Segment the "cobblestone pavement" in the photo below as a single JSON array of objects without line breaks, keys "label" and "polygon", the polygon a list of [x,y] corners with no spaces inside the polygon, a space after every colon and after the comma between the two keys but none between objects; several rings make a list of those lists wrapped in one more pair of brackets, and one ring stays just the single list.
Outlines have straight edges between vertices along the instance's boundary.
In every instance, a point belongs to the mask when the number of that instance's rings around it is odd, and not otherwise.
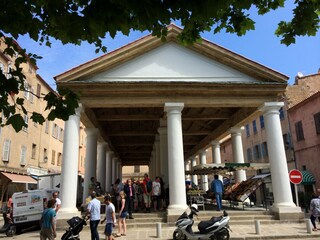
[{"label": "cobblestone pavement", "polygon": [[[260,234],[258,235],[256,234],[255,225],[244,225],[232,226],[232,231],[230,234],[230,240],[242,240],[269,239],[295,239],[320,240],[320,229],[316,232],[312,232],[311,234],[307,233],[306,224],[302,223],[291,223],[287,224],[284,223],[280,224],[268,224],[260,226]],[[161,227],[161,237],[158,238],[157,233],[156,222],[154,228],[132,229],[128,229],[127,236],[119,237],[115,239],[128,240],[132,240],[137,239],[141,240],[154,239],[172,239],[172,234],[175,228],[173,227]],[[0,238],[13,239],[29,240],[34,239],[39,239],[39,230],[32,230],[13,237],[6,237],[4,233],[0,233]],[[81,239],[90,240],[90,231],[87,225],[80,234]],[[56,239],[60,239],[64,231],[59,231]],[[100,235],[101,239],[105,239],[102,231],[100,230]]]}]

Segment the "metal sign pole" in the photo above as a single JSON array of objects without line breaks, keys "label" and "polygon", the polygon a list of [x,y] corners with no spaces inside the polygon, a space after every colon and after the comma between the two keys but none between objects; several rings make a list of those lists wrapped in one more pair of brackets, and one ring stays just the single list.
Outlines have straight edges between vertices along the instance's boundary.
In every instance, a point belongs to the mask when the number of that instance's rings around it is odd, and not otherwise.
[{"label": "metal sign pole", "polygon": [[298,195],[297,184],[294,184],[295,189],[296,203],[297,207],[299,207],[299,202]]}]

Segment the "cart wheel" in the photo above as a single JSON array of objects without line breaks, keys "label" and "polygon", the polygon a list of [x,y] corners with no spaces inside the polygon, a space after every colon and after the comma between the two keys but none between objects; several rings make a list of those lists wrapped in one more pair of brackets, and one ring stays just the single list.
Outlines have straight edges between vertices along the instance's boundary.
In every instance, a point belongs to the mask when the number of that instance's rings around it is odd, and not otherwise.
[{"label": "cart wheel", "polygon": [[69,231],[67,231],[62,235],[61,240],[65,240],[69,239],[70,235],[71,237],[71,232]]},{"label": "cart wheel", "polygon": [[16,234],[16,230],[17,230],[16,226],[13,225],[12,224],[6,232],[5,231],[6,235],[6,236],[11,237],[15,235]]}]

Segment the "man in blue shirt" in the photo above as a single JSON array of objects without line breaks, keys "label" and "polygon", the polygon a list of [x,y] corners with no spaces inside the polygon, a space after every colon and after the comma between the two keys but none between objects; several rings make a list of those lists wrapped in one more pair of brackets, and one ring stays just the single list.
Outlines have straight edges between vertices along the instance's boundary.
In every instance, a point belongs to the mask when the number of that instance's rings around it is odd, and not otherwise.
[{"label": "man in blue shirt", "polygon": [[89,215],[90,217],[90,224],[91,236],[91,240],[99,240],[99,234],[97,230],[98,225],[100,222],[100,216],[101,202],[95,198],[97,196],[95,191],[92,191],[91,196],[92,200],[89,202],[86,215]]},{"label": "man in blue shirt", "polygon": [[45,239],[53,240],[56,236],[56,229],[55,220],[56,212],[54,209],[54,208],[56,201],[55,199],[52,199],[48,201],[47,209],[44,210],[42,214],[41,223],[40,240],[47,240]]},{"label": "man in blue shirt", "polygon": [[211,190],[214,194],[216,200],[217,206],[217,211],[220,211],[222,208],[222,196],[224,189],[223,184],[221,180],[219,180],[218,175],[214,175],[214,179],[211,184]]}]

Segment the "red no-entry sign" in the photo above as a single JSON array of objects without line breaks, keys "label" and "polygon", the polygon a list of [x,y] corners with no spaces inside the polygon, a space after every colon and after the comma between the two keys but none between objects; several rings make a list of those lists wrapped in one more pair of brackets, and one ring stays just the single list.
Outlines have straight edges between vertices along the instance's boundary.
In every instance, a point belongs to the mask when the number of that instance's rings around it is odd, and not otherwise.
[{"label": "red no-entry sign", "polygon": [[302,174],[299,170],[295,169],[294,169],[290,171],[289,174],[289,178],[291,182],[291,183],[295,184],[299,184],[301,183],[303,178]]}]

